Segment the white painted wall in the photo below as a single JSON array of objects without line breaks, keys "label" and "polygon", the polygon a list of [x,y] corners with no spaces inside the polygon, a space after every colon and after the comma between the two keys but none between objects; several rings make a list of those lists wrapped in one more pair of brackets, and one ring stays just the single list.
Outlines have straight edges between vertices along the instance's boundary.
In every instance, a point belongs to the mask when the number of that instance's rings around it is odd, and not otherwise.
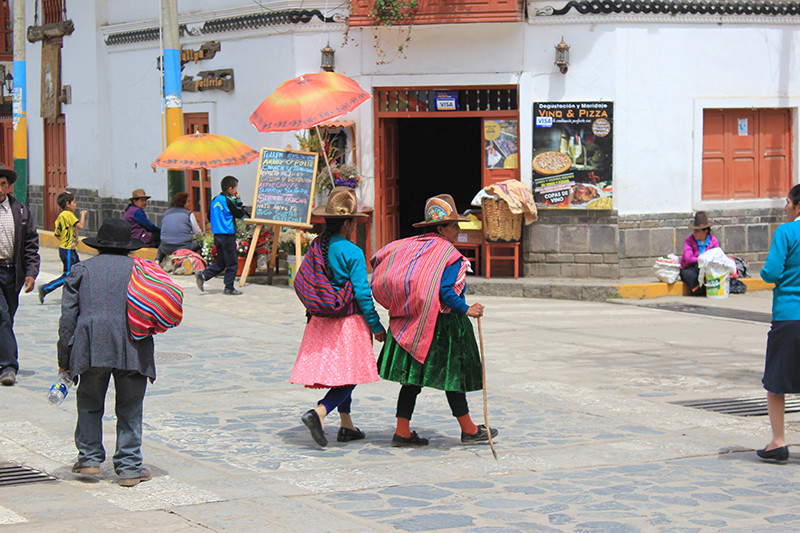
[{"label": "white painted wall", "polygon": [[[344,28],[315,23],[247,32],[187,37],[180,42],[193,49],[210,40],[220,40],[223,49],[215,58],[185,66],[185,76],[204,70],[234,68],[235,91],[184,93],[184,112],[208,112],[212,132],[237,138],[255,148],[297,146],[293,133],[258,133],[248,121],[252,112],[280,83],[303,73],[319,71],[320,50],[329,40],[336,53],[336,71],[354,78],[368,91],[387,86],[445,86],[499,84],[519,84],[522,178],[530,184],[532,103],[539,101],[614,101],[615,208],[622,214],[684,212],[705,208],[781,206],[781,199],[707,203],[700,200],[703,107],[797,107],[800,97],[800,71],[796,24],[692,24],[684,22],[540,23],[414,26],[404,57],[379,65],[373,29],[350,29],[348,43],[342,47]],[[76,33],[64,39],[62,81],[73,86],[73,103],[63,107],[67,117],[68,182],[71,187],[97,188],[101,194],[126,198],[133,188],[143,187],[156,199],[166,200],[166,171],[150,171],[150,163],[162,152],[160,74],[156,67],[158,42],[109,47],[102,42],[107,32],[151,27],[158,18],[157,0],[144,3],[97,0],[71,4],[69,15],[75,21]],[[28,44],[28,113],[31,184],[43,184],[42,129],[38,102],[41,44]],[[196,2],[178,1],[182,21],[203,21],[215,13],[253,13],[253,4],[242,0],[200,0]],[[361,168],[366,175],[374,175],[374,141],[372,104],[366,103],[345,118],[356,120]],[[229,173],[239,177],[245,202],[252,201],[256,169],[254,164],[211,172],[215,193],[221,177]],[[569,72],[563,76],[554,64],[554,47],[563,37],[571,47]],[[377,31],[385,51],[396,51],[398,29]],[[269,3],[275,9],[292,8],[296,3]],[[28,0],[28,23],[32,24],[33,0]],[[589,20],[573,17],[572,22]]]}]

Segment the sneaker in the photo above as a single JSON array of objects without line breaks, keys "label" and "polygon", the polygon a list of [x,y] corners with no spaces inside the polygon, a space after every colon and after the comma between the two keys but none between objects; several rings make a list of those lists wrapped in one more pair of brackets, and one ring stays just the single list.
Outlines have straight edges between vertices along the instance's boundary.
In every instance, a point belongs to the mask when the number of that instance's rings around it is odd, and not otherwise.
[{"label": "sneaker", "polygon": [[43,286],[39,286],[38,289],[38,297],[40,304],[44,305],[44,301],[46,294],[46,293]]},{"label": "sneaker", "polygon": [[352,429],[344,427],[340,427],[338,432],[337,439],[338,442],[347,442],[355,440],[360,440],[365,438],[365,433],[358,428]]},{"label": "sneaker", "polygon": [[72,466],[71,471],[74,473],[82,475],[97,475],[101,472],[99,466],[91,466],[85,465],[78,461]]},{"label": "sneaker", "polygon": [[13,386],[16,382],[16,370],[11,367],[5,367],[0,374],[0,384],[7,386]]},{"label": "sneaker", "polygon": [[196,279],[196,283],[198,288],[201,292],[204,292],[204,284],[205,280],[202,272],[195,272],[194,274]]},{"label": "sneaker", "polygon": [[[485,425],[477,425],[478,430],[475,434],[461,433],[461,443],[474,443],[482,441],[489,441],[489,435]],[[497,436],[498,430],[494,428],[491,428],[491,437],[493,438]]]},{"label": "sneaker", "polygon": [[132,478],[120,478],[119,485],[125,487],[131,487],[137,485],[141,482],[150,481],[152,478],[151,472],[146,468],[142,468],[139,476]]},{"label": "sneaker", "polygon": [[410,437],[408,438],[403,437],[395,433],[392,440],[392,447],[414,447],[425,446],[429,444],[428,439],[421,438],[417,435],[415,431],[412,431]]},{"label": "sneaker", "polygon": [[234,288],[225,288],[223,292],[223,294],[228,295],[239,295],[243,294],[242,292]]},{"label": "sneaker", "polygon": [[190,259],[185,259],[183,263],[184,274],[187,275],[191,275],[193,272],[192,260]]}]

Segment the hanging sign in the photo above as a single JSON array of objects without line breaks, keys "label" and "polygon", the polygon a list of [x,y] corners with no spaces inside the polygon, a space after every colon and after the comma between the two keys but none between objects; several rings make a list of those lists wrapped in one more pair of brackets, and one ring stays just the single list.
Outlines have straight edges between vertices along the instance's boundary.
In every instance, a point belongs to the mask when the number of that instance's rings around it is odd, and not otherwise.
[{"label": "hanging sign", "polygon": [[612,157],[613,141],[613,102],[587,102],[573,103],[550,102],[534,104],[533,161],[533,194],[538,208],[595,209],[613,209]]},{"label": "hanging sign", "polygon": [[457,111],[458,107],[458,91],[447,91],[443,92],[435,92],[435,109],[438,111]]}]

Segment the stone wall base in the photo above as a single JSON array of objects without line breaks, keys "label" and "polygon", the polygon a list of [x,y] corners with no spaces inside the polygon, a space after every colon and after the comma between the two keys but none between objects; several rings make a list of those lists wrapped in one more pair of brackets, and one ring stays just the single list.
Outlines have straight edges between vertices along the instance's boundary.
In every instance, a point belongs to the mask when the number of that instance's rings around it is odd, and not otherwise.
[{"label": "stone wall base", "polygon": [[[653,276],[652,266],[658,257],[672,253],[682,256],[684,240],[693,232],[687,227],[693,218],[693,213],[675,213],[619,216],[615,211],[592,211],[572,212],[565,210],[541,210],[538,221],[525,228],[523,240],[523,275],[527,277],[588,278],[619,279]],[[722,248],[727,254],[744,257],[750,264],[751,271],[757,272],[762,267],[767,256],[774,229],[784,221],[784,214],[781,208],[708,211],[708,216],[713,224],[712,233],[720,242]]]}]

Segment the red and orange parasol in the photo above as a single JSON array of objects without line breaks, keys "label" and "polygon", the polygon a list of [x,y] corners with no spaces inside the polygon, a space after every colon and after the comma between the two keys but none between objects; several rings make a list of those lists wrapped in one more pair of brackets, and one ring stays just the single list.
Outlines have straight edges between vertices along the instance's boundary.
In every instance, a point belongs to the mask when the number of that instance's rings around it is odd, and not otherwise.
[{"label": "red and orange parasol", "polygon": [[[261,132],[291,131],[315,127],[322,146],[322,140],[317,125],[347,113],[351,111],[370,98],[369,94],[362,89],[359,84],[350,78],[334,72],[318,72],[320,73],[305,74],[283,83],[259,105],[250,118],[251,123]],[[331,177],[330,166],[324,149],[323,155]]]}]

